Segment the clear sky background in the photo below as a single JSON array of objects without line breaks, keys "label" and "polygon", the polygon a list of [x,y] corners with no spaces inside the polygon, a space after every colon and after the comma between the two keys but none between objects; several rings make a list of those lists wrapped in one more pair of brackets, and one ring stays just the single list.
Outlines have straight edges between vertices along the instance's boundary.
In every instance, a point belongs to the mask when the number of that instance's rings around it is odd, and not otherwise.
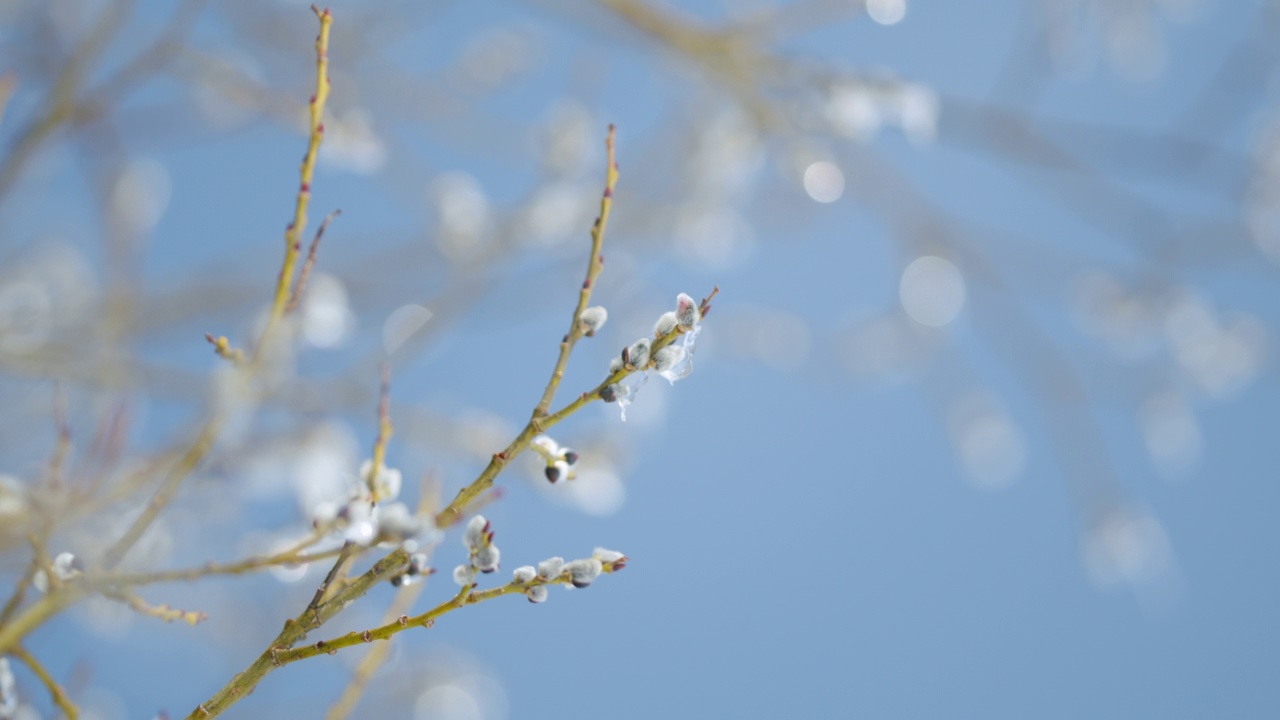
[{"label": "clear sky background", "polygon": [[[577,295],[604,173],[604,130],[616,122],[621,175],[596,300],[611,311],[605,330],[577,346],[560,402],[596,385],[613,357],[686,292],[698,299],[721,288],[698,341],[694,373],[673,386],[652,377],[622,422],[616,406],[591,405],[552,433],[584,454],[579,479],[552,489],[527,457],[498,479],[506,494],[488,508],[504,563],[484,588],[547,556],[586,557],[597,544],[627,553],[628,568],[537,606],[509,597],[444,616],[431,630],[403,633],[356,716],[399,718],[1264,718],[1280,716],[1280,547],[1275,339],[1280,322],[1280,133],[1275,8],[1265,3],[1204,0],[771,3],[542,2],[333,4],[332,96],[311,219],[341,207],[322,244],[295,361],[255,416],[233,424],[134,561],[150,567],[181,567],[254,553],[305,531],[308,489],[354,474],[374,441],[378,362],[392,362],[390,466],[439,481],[450,498],[519,430],[544,387]],[[52,134],[0,200],[0,345],[5,403],[1,471],[33,484],[53,445],[52,378],[66,388],[76,452],[85,453],[100,417],[128,397],[132,455],[179,445],[219,395],[218,365],[204,332],[246,343],[270,295],[305,142],[300,118],[313,76],[314,16],[299,2],[223,2],[202,8],[180,50],[95,120]],[[139,617],[101,600],[80,605],[38,630],[26,643],[98,718],[181,717],[247,665],[310,597],[325,570],[150,587],[145,598],[210,614],[197,628]],[[52,88],[52,62],[93,25],[76,3],[6,6],[0,46],[20,84],[0,126],[6,158]],[[295,663],[271,675],[229,717],[319,717],[341,692],[360,653]],[[167,26],[169,3],[139,2],[86,78],[96,88]],[[50,544],[91,557],[136,505],[63,526]],[[450,597],[463,543],[448,531],[416,613]],[[313,639],[375,625],[397,590],[382,586]],[[388,320],[411,304],[430,318],[401,343]],[[49,717],[49,699],[24,667],[16,671],[24,698]],[[688,31],[722,30],[740,46],[680,42]],[[17,578],[29,557],[19,544],[4,555],[4,578]],[[638,7],[661,11],[656,32],[643,32]],[[109,301],[123,298],[127,323],[107,324]]]}]

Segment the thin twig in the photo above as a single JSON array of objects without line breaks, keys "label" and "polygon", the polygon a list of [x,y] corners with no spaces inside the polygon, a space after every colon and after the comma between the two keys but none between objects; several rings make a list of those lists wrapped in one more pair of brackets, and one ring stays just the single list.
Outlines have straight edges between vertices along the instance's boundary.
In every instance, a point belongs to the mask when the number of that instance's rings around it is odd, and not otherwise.
[{"label": "thin twig", "polygon": [[307,608],[308,611],[315,611],[321,604],[346,563],[350,558],[356,546],[352,541],[346,541],[340,550],[337,560],[318,588]]},{"label": "thin twig", "polygon": [[526,426],[507,448],[493,456],[489,463],[475,480],[458,492],[453,501],[436,516],[437,527],[446,527],[460,519],[465,508],[493,484],[495,478],[509,462],[527,447],[530,440],[547,427],[543,421],[558,389],[570,356],[583,331],[579,321],[582,311],[587,307],[598,276],[603,266],[601,254],[603,241],[612,206],[614,192],[619,175],[615,155],[616,128],[611,124],[606,138],[607,164],[605,185],[601,198],[600,213],[593,225],[591,233],[592,243],[586,274],[571,321],[570,329],[560,344],[560,351],[550,379]]},{"label": "thin twig", "polygon": [[380,367],[380,383],[379,402],[377,411],[378,423],[378,433],[375,439],[372,452],[371,467],[365,481],[375,502],[379,501],[378,490],[376,486],[376,479],[385,465],[386,449],[395,428],[390,417],[390,368],[389,363],[383,362]]},{"label": "thin twig", "polygon": [[[479,592],[474,591],[474,584],[463,587],[456,596],[417,616],[409,617],[402,616],[379,627],[362,631],[354,631],[338,637],[313,643],[277,654],[277,660],[283,665],[324,654],[336,654],[339,650],[377,640],[384,640],[413,627],[431,628],[438,617],[465,606],[479,603],[506,595],[522,594],[532,587],[557,584],[566,585],[572,581],[568,572],[548,580],[538,577],[528,582],[513,581],[498,587]],[[622,566],[626,559],[616,562],[602,563],[604,573],[611,573]]]},{"label": "thin twig", "polygon": [[304,292],[316,259],[318,248],[322,238],[330,222],[341,213],[341,209],[335,209],[324,218],[317,230],[309,247],[307,256],[299,272],[297,281],[285,310],[286,314],[294,312],[297,307]]},{"label": "thin twig", "polygon": [[[325,715],[325,720],[343,720],[352,714],[359,702],[371,678],[385,662],[390,652],[391,645],[388,643],[375,646],[361,660],[357,666],[350,681],[341,694]],[[427,583],[425,581],[399,591],[384,616],[383,622],[388,623],[405,614],[413,607]]]},{"label": "thin twig", "polygon": [[263,339],[255,351],[255,357],[260,357],[266,340],[272,329],[283,317],[293,284],[295,266],[301,250],[301,237],[307,225],[307,212],[311,196],[311,185],[318,153],[324,134],[323,113],[330,89],[328,66],[329,61],[328,50],[332,16],[328,8],[322,11],[313,5],[312,9],[320,22],[320,31],[315,43],[317,62],[315,92],[309,103],[310,114],[308,147],[300,169],[300,185],[296,196],[294,216],[285,233],[285,256],[279,276]]},{"label": "thin twig", "polygon": [[[300,247],[299,238],[306,224],[311,185],[316,159],[324,130],[323,113],[330,86],[328,74],[328,47],[332,17],[330,11],[311,7],[320,22],[320,31],[315,42],[317,61],[316,94],[310,100],[310,131],[307,151],[300,170],[301,182],[295,204],[294,219],[288,227],[285,237],[285,254],[267,322],[259,339],[248,372],[256,371],[263,357],[263,351],[283,315]],[[114,543],[104,555],[103,566],[113,568],[136,543],[175,494],[180,484],[203,460],[211,450],[225,420],[221,415],[214,415],[207,420],[192,443],[138,517],[119,540]]]},{"label": "thin twig", "polygon": [[13,647],[9,652],[23,662],[37,677],[46,688],[55,704],[69,720],[77,720],[79,713],[77,706],[73,703],[64,688],[58,683],[41,663],[28,651],[23,646]]},{"label": "thin twig", "polygon": [[322,625],[351,603],[360,598],[374,586],[403,571],[408,561],[408,553],[401,549],[393,552],[379,561],[368,571],[348,584],[329,600],[314,608],[310,607],[297,617],[287,620],[284,628],[263,653],[247,668],[236,676],[212,697],[189,714],[188,720],[198,720],[218,715],[251,692],[265,676],[281,665],[280,655],[304,639],[310,629]]},{"label": "thin twig", "polygon": [[142,573],[122,574],[109,574],[90,578],[90,582],[96,587],[131,587],[168,582],[199,580],[206,577],[226,575],[237,575],[281,565],[301,565],[333,558],[341,553],[341,547],[309,554],[300,554],[301,549],[315,543],[313,538],[305,546],[264,557],[252,558],[224,564],[208,563],[199,567]]}]

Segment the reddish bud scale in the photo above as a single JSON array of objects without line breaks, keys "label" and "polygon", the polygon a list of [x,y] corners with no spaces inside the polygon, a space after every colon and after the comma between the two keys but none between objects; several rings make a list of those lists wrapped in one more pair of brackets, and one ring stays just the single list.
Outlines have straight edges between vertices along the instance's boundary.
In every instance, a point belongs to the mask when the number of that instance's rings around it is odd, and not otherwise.
[{"label": "reddish bud scale", "polygon": [[325,132],[325,127],[323,123],[319,123],[317,127],[317,133],[322,134]]},{"label": "reddish bud scale", "polygon": [[300,187],[300,192],[306,193],[310,193],[310,186],[308,182],[303,182]]},{"label": "reddish bud scale", "polygon": [[603,194],[604,198],[612,198],[613,193],[611,188],[606,187]]}]

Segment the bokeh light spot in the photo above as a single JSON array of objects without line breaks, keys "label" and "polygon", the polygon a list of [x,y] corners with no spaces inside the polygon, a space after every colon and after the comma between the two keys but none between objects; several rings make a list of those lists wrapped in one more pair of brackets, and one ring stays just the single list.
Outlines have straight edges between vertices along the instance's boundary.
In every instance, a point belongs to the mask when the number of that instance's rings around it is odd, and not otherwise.
[{"label": "bokeh light spot", "polygon": [[830,203],[836,201],[842,196],[845,185],[845,181],[843,173],[837,165],[827,161],[817,161],[809,165],[804,172],[803,183],[806,193],[814,200],[821,203]]},{"label": "bokeh light spot", "polygon": [[966,295],[964,279],[959,270],[948,260],[935,256],[921,256],[909,264],[902,274],[899,288],[901,303],[908,316],[920,324],[931,327],[943,327],[954,321],[963,308]]}]

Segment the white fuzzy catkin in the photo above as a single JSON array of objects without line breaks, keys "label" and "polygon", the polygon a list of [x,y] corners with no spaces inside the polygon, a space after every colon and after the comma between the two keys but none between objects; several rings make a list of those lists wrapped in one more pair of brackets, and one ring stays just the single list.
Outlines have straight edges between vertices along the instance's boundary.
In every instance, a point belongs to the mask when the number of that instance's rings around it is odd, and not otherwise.
[{"label": "white fuzzy catkin", "polygon": [[590,585],[603,571],[603,567],[601,561],[593,557],[571,561],[565,565],[564,570],[570,573],[572,583],[575,587],[584,588]]},{"label": "white fuzzy catkin", "polygon": [[584,329],[584,334],[591,336],[603,327],[607,321],[608,315],[607,310],[601,306],[592,306],[583,310],[579,317],[579,321]]},{"label": "white fuzzy catkin", "polygon": [[487,573],[493,572],[499,568],[500,558],[500,549],[495,545],[491,543],[476,550],[473,557],[473,564],[480,572]]},{"label": "white fuzzy catkin", "polygon": [[628,352],[627,360],[630,365],[637,368],[642,368],[646,367],[649,361],[651,341],[646,337],[638,340],[629,347]]},{"label": "white fuzzy catkin", "polygon": [[489,522],[481,515],[476,515],[469,521],[464,533],[463,541],[465,546],[473,552],[488,542],[487,532],[489,527]]},{"label": "white fuzzy catkin", "polygon": [[677,314],[673,311],[668,311],[661,315],[656,322],[654,328],[654,333],[655,337],[660,338],[668,334],[674,330],[678,323]]},{"label": "white fuzzy catkin", "polygon": [[537,567],[537,572],[539,577],[544,580],[552,580],[560,576],[563,572],[565,562],[562,557],[555,556],[547,559],[539,563]]},{"label": "white fuzzy catkin", "polygon": [[461,586],[471,585],[475,578],[475,568],[469,565],[458,565],[453,572],[453,579],[455,583]]},{"label": "white fuzzy catkin", "polygon": [[623,553],[601,547],[597,547],[593,553],[593,557],[599,560],[603,563],[613,563],[626,557]]},{"label": "white fuzzy catkin", "polygon": [[676,318],[680,327],[686,331],[691,330],[701,321],[701,313],[698,304],[688,295],[684,293],[680,293],[677,298]]}]

